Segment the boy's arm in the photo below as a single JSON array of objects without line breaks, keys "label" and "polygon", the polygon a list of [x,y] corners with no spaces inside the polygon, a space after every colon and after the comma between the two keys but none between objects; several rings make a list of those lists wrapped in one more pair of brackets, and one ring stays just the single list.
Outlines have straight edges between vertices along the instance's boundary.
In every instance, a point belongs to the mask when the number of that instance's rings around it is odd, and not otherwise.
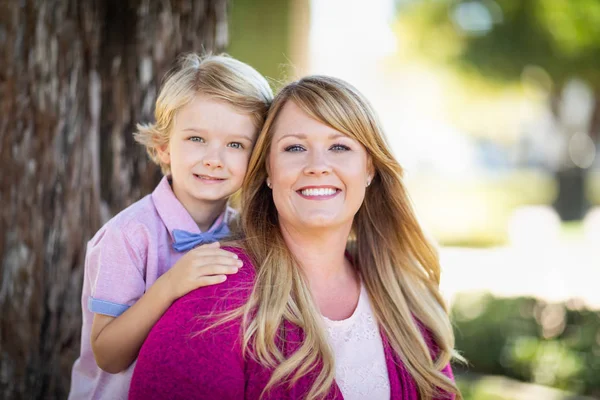
[{"label": "boy's arm", "polygon": [[155,284],[135,303],[122,314],[117,317],[99,314],[94,314],[91,336],[91,344],[96,362],[100,368],[109,373],[118,373],[128,368],[137,356],[140,348],[152,327],[168,307],[170,303],[164,295],[160,293],[160,288]]},{"label": "boy's arm", "polygon": [[95,314],[92,327],[91,338],[91,343],[94,356],[99,367],[109,373],[118,373],[128,368],[136,358],[140,348],[154,324],[164,313],[173,301],[194,289],[204,286],[212,285],[222,282],[226,279],[225,274],[236,273],[241,263],[235,254],[220,249],[218,242],[191,250],[186,254],[166,273],[157,280],[142,297],[123,313],[117,317],[100,314]]}]

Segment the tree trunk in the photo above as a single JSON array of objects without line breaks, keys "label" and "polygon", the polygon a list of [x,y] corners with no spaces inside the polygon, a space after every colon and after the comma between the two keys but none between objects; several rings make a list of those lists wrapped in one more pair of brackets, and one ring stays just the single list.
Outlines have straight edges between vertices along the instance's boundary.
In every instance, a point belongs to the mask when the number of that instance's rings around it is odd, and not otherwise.
[{"label": "tree trunk", "polygon": [[[557,196],[553,204],[555,209],[563,221],[574,221],[581,220],[585,215],[589,207],[589,200],[586,196],[586,182],[590,168],[582,168],[574,164],[570,159],[568,148],[564,148],[565,158],[563,165],[553,173],[557,183]],[[597,147],[600,143],[600,90],[594,89],[594,104],[590,118],[588,130],[589,136]],[[551,96],[550,101],[550,107],[558,124],[561,123],[558,110],[560,101],[560,91],[556,90]]]},{"label": "tree trunk", "polygon": [[134,143],[132,136],[137,121],[151,121],[155,99],[161,79],[179,53],[185,51],[222,50],[227,42],[227,0],[192,1],[188,0],[153,1],[149,0],[24,0],[0,2],[0,176],[0,349],[0,398],[23,399],[67,398],[72,363],[79,353],[81,321],[80,300],[86,242],[109,217],[150,191],[160,178],[160,171],[147,161],[144,150]]},{"label": "tree trunk", "polygon": [[600,145],[600,89],[596,88],[594,91],[594,105],[591,118],[589,129],[589,135],[596,145]]},{"label": "tree trunk", "polygon": [[555,172],[555,178],[557,181],[558,193],[553,205],[558,214],[563,221],[577,221],[582,219],[589,206],[586,196],[585,190],[586,170],[576,166],[559,170]]}]

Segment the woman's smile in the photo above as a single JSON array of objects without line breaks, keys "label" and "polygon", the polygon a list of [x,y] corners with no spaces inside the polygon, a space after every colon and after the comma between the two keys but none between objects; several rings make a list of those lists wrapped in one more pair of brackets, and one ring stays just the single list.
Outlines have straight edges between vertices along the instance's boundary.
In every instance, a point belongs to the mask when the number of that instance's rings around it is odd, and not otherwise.
[{"label": "woman's smile", "polygon": [[342,190],[331,186],[307,186],[295,191],[302,197],[311,200],[327,200],[337,196]]},{"label": "woman's smile", "polygon": [[280,224],[284,226],[293,226],[297,229],[349,226],[364,199],[366,184],[372,174],[366,149],[356,140],[309,116],[292,101],[283,106],[278,118],[273,137],[273,145],[270,150],[268,163],[270,168],[269,177],[272,187],[273,200],[278,210]]}]

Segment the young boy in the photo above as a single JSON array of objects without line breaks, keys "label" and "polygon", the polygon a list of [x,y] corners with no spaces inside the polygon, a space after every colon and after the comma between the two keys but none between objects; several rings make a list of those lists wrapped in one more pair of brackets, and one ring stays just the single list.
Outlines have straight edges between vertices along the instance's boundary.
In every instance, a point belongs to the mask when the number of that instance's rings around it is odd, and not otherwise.
[{"label": "young boy", "polygon": [[199,287],[223,282],[228,274],[236,273],[241,264],[235,255],[219,248],[218,241],[229,233],[227,225],[234,212],[227,205],[228,198],[241,187],[253,146],[273,96],[267,81],[250,66],[227,56],[205,56],[189,55],[184,58],[175,72],[167,78],[158,96],[155,113],[156,123],[139,126],[134,138],[146,147],[150,158],[160,165],[165,176],[153,192],[115,216],[98,231],[88,244],[82,300],[83,316],[81,355],[73,366],[70,399],[126,399],[135,359],[151,328],[173,301]]}]

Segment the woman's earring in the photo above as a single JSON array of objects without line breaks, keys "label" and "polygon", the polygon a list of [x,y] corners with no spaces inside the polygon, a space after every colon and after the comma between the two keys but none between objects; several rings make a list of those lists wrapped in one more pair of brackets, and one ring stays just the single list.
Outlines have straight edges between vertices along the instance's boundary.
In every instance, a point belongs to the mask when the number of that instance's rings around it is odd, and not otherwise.
[{"label": "woman's earring", "polygon": [[370,178],[368,181],[367,179],[366,187],[369,187],[371,183],[371,182]]},{"label": "woman's earring", "polygon": [[269,178],[267,178],[266,181],[267,186],[270,188],[272,188],[272,186],[271,182]]}]

